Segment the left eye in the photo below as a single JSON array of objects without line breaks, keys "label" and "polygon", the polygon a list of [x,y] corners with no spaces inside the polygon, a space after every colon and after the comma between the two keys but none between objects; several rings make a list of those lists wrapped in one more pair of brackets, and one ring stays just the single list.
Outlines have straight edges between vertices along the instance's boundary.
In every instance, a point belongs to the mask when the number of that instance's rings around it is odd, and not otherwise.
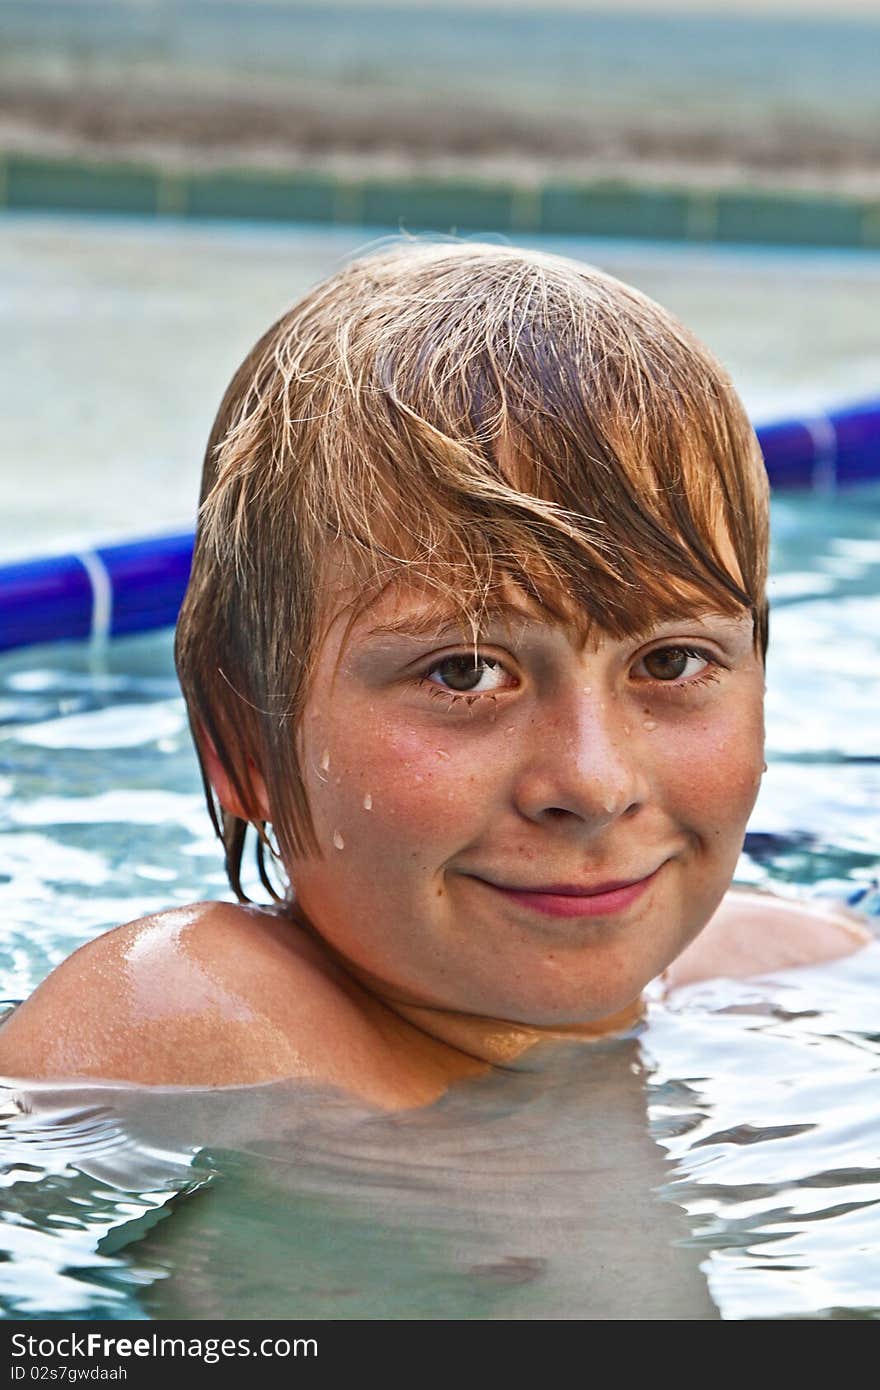
[{"label": "left eye", "polygon": [[[488,656],[480,656],[476,662],[472,654],[451,656],[435,663],[425,674],[425,679],[450,692],[465,694],[471,693],[486,694],[501,689],[504,670],[500,662]],[[442,682],[431,679],[438,672],[443,672]],[[490,679],[487,685],[479,686],[487,672]]]},{"label": "left eye", "polygon": [[698,675],[710,665],[711,659],[708,654],[694,649],[676,646],[671,646],[653,651],[642,658],[641,664],[652,679],[670,682]]}]

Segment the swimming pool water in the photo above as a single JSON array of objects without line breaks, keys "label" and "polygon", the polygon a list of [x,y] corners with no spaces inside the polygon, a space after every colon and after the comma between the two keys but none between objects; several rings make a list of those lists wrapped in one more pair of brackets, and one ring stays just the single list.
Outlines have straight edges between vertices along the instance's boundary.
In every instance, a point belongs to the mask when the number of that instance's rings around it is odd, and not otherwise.
[{"label": "swimming pool water", "polygon": [[[516,1070],[462,1086],[429,1110],[381,1117],[340,1099],[284,1084],[207,1093],[43,1086],[6,1099],[0,1151],[0,1301],[7,1317],[108,1317],[823,1318],[880,1316],[880,1106],[877,1101],[879,944],[835,965],[757,981],[702,984],[651,1006],[647,1026],[630,1038],[596,1048],[541,1049]],[[99,653],[72,646],[21,652],[0,663],[0,999],[21,999],[64,955],[99,931],[163,905],[227,895],[173,671],[169,634],[120,642]],[[870,922],[880,920],[880,724],[880,490],[837,497],[796,497],[774,502],[773,600],[768,688],[768,771],[737,877],[784,894],[858,899]]]}]

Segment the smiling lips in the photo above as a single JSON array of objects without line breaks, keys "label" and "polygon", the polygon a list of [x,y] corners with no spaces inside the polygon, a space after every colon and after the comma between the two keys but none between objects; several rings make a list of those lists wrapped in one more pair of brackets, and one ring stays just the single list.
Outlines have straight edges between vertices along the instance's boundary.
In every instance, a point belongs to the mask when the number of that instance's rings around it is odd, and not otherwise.
[{"label": "smiling lips", "polygon": [[589,889],[569,884],[555,884],[523,889],[503,887],[483,879],[477,880],[517,903],[557,917],[605,916],[621,911],[632,903],[644,892],[660,871],[661,867],[639,880],[619,881],[598,885]]}]

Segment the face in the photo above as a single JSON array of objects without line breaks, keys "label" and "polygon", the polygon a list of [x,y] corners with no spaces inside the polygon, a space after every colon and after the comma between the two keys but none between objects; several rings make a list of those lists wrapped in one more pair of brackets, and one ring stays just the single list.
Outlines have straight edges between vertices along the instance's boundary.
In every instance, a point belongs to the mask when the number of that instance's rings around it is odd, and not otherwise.
[{"label": "face", "polygon": [[344,614],[329,627],[300,733],[302,766],[323,856],[288,862],[298,905],[324,939],[388,999],[539,1026],[595,1022],[628,1006],[705,925],[730,883],[762,774],[764,671],[753,645],[751,618],[701,613],[622,640],[599,634],[584,646],[509,586],[514,615],[488,619],[475,651],[471,635],[427,615],[435,606],[423,590],[399,586],[363,613],[343,648]]}]

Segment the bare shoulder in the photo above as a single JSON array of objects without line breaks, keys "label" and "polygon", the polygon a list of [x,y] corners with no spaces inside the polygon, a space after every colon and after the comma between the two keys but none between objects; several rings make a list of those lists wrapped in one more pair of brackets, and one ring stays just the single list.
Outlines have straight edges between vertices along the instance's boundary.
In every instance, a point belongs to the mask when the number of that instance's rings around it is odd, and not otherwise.
[{"label": "bare shoulder", "polygon": [[340,973],[301,927],[271,911],[224,903],[201,903],[162,912],[108,931],[71,954],[0,1027],[0,1076],[17,1079],[95,1077],[147,1084],[210,1086],[255,1082],[315,1072],[313,1054],[320,1038],[327,1080],[334,1080],[333,1050],[326,1040],[357,1031],[359,1013]]},{"label": "bare shoulder", "polygon": [[874,939],[861,918],[847,909],[813,902],[800,903],[753,891],[731,889],[704,930],[667,969],[665,980],[670,989],[712,978],[744,978],[833,960],[857,952]]}]

